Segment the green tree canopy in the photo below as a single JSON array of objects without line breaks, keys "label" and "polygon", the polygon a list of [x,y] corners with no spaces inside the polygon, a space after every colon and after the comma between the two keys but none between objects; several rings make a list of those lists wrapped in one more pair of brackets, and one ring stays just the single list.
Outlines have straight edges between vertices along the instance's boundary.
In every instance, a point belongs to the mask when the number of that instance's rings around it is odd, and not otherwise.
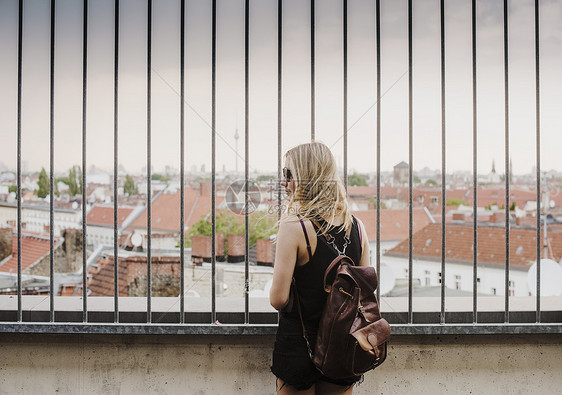
[{"label": "green tree canopy", "polygon": [[67,177],[62,177],[55,180],[58,182],[62,182],[69,187],[68,193],[72,197],[76,195],[81,194],[82,188],[82,174],[80,166],[74,166],[69,169],[69,173]]},{"label": "green tree canopy", "polygon": [[138,194],[138,188],[133,179],[130,175],[127,174],[126,177],[124,185],[124,193],[128,195],[128,196],[132,196]]},{"label": "green tree canopy", "polygon": [[170,179],[170,178],[157,173],[155,173],[151,175],[151,179],[154,180],[165,182],[169,181]]},{"label": "green tree canopy", "polygon": [[356,172],[352,173],[354,174],[348,176],[348,185],[353,186],[367,186],[367,176],[363,174],[359,174]]},{"label": "green tree canopy", "polygon": [[[254,212],[248,216],[249,236],[249,246],[254,245],[258,239],[267,238],[277,232],[275,215],[268,215],[261,212]],[[216,233],[224,233],[226,237],[229,234],[243,234],[245,230],[245,226],[236,215],[227,209],[217,211],[216,218]],[[186,234],[186,246],[191,246],[191,235],[197,235],[212,236],[212,229],[211,216],[203,218],[192,226]]]},{"label": "green tree canopy", "polygon": [[39,175],[38,184],[37,196],[40,198],[44,198],[49,195],[50,191],[50,182],[49,178],[46,173],[45,169],[42,166],[42,168]]},{"label": "green tree canopy", "polygon": [[462,205],[466,205],[466,204],[463,200],[457,199],[448,199],[446,202],[446,206],[458,206],[462,204]]}]

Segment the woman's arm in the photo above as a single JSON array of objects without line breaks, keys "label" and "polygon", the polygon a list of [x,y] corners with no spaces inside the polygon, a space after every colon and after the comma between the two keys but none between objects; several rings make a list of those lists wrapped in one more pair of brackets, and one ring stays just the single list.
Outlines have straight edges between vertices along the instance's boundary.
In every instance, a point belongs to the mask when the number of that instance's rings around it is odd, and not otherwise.
[{"label": "woman's arm", "polygon": [[279,225],[275,258],[272,286],[270,290],[270,303],[275,309],[280,310],[284,308],[289,300],[290,288],[297,258],[298,248],[298,231],[300,226],[299,222],[295,222],[281,221]]},{"label": "woman's arm", "polygon": [[362,254],[361,259],[359,265],[362,266],[369,266],[370,264],[370,260],[369,241],[368,239],[366,230],[362,222],[356,217],[357,222],[359,227],[360,227],[360,233],[362,236]]}]

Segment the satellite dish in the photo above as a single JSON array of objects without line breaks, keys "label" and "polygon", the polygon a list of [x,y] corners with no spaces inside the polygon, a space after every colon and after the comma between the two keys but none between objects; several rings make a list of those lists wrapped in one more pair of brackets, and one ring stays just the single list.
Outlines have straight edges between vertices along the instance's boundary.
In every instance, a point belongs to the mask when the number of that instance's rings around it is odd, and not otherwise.
[{"label": "satellite dish", "polygon": [[258,289],[250,291],[249,297],[264,297],[268,296],[266,295],[264,290],[263,290]]},{"label": "satellite dish", "polygon": [[133,233],[133,234],[131,237],[131,243],[132,243],[134,247],[140,247],[142,244],[142,236],[138,233]]},{"label": "satellite dish", "polygon": [[264,288],[264,292],[268,295],[269,295],[273,280],[271,279],[265,284]]},{"label": "satellite dish", "polygon": [[396,281],[396,276],[393,270],[390,266],[383,262],[381,262],[380,267],[380,272],[378,273],[379,283],[380,295],[384,295],[390,292],[394,288]]},{"label": "satellite dish", "polygon": [[[562,269],[558,263],[550,259],[541,259],[540,278],[540,288],[541,296],[562,296],[562,287],[559,286],[562,281]],[[528,269],[528,286],[532,296],[536,296],[537,286],[536,282],[537,280],[537,273],[536,262]]]},{"label": "satellite dish", "polygon": [[188,290],[184,295],[187,297],[200,297],[200,295],[197,291],[193,290]]}]

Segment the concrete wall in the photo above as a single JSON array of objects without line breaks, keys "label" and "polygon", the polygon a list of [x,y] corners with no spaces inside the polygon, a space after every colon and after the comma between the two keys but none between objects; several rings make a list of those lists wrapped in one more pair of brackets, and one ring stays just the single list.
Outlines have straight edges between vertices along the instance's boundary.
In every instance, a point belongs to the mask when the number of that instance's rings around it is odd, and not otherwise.
[{"label": "concrete wall", "polygon": [[[275,392],[274,379],[269,369],[274,338],[270,336],[243,337],[239,336],[164,336],[38,335],[0,334],[0,394],[34,393],[111,394],[142,394],[147,393],[170,394],[270,394]],[[558,393],[562,391],[562,357],[561,337],[554,335],[529,336],[394,337],[388,359],[382,366],[366,375],[364,382],[354,390],[354,394],[486,393],[503,394]]]}]

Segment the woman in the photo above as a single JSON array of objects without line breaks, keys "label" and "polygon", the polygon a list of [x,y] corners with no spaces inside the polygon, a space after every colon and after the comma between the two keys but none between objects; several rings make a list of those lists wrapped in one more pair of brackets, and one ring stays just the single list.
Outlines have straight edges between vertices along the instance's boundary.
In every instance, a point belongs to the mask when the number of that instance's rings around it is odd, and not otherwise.
[{"label": "woman", "polygon": [[[270,292],[270,304],[281,312],[271,368],[276,377],[277,394],[351,394],[354,385],[362,376],[354,376],[347,379],[334,380],[322,375],[315,367],[309,357],[297,307],[288,307],[291,284],[294,278],[303,318],[312,350],[315,345],[320,316],[327,298],[322,283],[325,270],[329,264],[337,255],[336,249],[353,259],[356,264],[368,266],[370,261],[368,242],[363,224],[350,213],[343,184],[337,172],[337,168],[333,155],[325,144],[316,142],[295,146],[285,154],[284,185],[288,196],[287,212],[279,222],[273,280]],[[345,239],[345,233],[351,228],[350,239]]]}]

